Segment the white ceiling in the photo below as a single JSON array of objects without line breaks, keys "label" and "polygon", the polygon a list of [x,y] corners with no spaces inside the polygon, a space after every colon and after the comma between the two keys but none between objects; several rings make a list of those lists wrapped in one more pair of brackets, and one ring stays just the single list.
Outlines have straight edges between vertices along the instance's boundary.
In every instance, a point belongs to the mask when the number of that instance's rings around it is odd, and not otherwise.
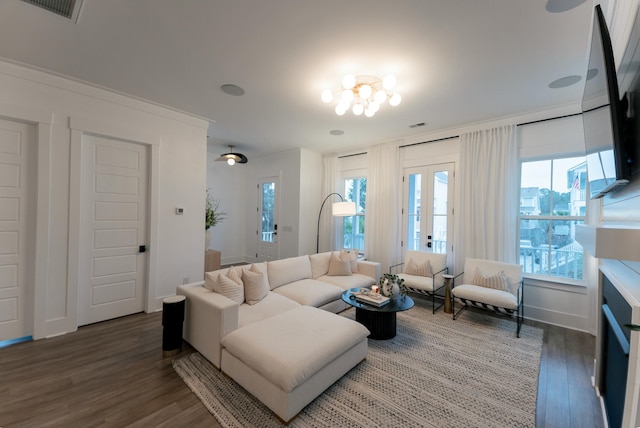
[{"label": "white ceiling", "polygon": [[[0,5],[0,57],[44,69],[210,119],[209,145],[221,153],[232,143],[236,150],[250,156],[302,146],[323,153],[361,148],[377,142],[406,138],[412,135],[580,102],[584,78],[572,86],[550,90],[550,82],[571,75],[585,76],[587,48],[592,16],[593,0],[179,0],[84,0],[77,23],[18,0],[1,0]],[[397,108],[385,104],[374,118],[358,117],[349,112],[341,117],[319,99],[323,88],[337,89],[343,73],[370,75],[396,74],[403,101]],[[230,83],[243,87],[247,94],[236,98],[222,92],[219,86]],[[550,13],[546,7],[578,5],[566,12]],[[409,125],[425,121],[428,126],[412,129]],[[329,135],[334,129],[344,130],[344,136]]]}]

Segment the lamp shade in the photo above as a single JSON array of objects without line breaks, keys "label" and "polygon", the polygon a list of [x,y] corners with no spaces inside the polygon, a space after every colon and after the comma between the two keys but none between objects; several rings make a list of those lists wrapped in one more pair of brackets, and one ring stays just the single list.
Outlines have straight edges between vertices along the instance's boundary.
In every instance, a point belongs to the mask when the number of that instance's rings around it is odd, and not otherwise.
[{"label": "lamp shade", "polygon": [[346,202],[336,202],[332,204],[332,212],[333,216],[351,216],[356,214],[356,206],[355,202],[344,201]]}]

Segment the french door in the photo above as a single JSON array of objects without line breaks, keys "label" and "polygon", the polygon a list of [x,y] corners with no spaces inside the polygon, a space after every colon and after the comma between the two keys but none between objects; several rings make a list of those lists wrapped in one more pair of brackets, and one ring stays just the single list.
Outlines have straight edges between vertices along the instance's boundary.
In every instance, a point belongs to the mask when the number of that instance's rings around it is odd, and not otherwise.
[{"label": "french door", "polygon": [[278,201],[279,181],[278,177],[268,177],[259,180],[257,187],[258,191],[257,228],[256,233],[258,238],[258,242],[256,256],[257,261],[267,261],[279,259],[278,232]]},{"label": "french door", "polygon": [[404,169],[404,189],[405,201],[403,209],[403,251],[412,250],[439,253],[447,253],[451,251],[453,238],[452,229],[454,178],[454,163],[445,163]]}]

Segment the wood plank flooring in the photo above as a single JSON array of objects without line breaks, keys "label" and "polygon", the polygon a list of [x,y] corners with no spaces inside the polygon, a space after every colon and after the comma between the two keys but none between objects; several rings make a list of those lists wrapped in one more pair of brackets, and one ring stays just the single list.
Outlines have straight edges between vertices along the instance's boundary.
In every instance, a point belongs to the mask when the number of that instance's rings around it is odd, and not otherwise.
[{"label": "wood plank flooring", "polygon": [[[80,328],[77,332],[54,338],[17,344],[0,350],[0,427],[220,427],[217,422],[171,368],[172,358],[163,358],[161,348],[162,336],[161,313],[133,315]],[[554,428],[603,428],[601,410],[590,381],[593,371],[594,338],[590,335],[540,323],[528,322],[545,329],[537,408],[537,427]],[[186,343],[182,355],[193,351]]]}]

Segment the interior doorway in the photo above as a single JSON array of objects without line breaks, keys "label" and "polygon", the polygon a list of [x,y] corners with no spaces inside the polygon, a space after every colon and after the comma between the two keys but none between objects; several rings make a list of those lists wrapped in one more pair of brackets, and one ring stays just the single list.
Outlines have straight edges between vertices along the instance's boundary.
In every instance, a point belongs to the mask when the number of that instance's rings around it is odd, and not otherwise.
[{"label": "interior doorway", "polygon": [[35,266],[36,176],[36,131],[34,126],[19,122],[0,120],[0,342],[4,341],[32,336],[34,327],[35,283]]},{"label": "interior doorway", "polygon": [[80,253],[78,295],[78,326],[144,311],[147,274],[148,212],[149,191],[148,176],[149,149],[147,145],[102,137],[85,135],[82,142],[83,147],[80,228]]}]

